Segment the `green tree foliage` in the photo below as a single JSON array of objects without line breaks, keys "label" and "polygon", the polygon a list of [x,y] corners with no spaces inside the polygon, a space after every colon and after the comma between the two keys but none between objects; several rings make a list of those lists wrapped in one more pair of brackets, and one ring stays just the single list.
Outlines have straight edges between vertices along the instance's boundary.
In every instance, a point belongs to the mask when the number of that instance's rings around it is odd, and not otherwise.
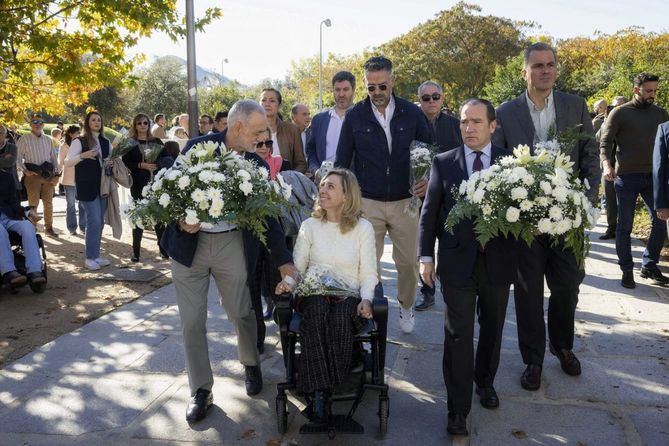
[{"label": "green tree foliage", "polygon": [[[174,39],[185,34],[184,20],[177,13],[176,0],[155,0],[147,2],[132,0],[3,0],[0,4],[0,117],[6,121],[21,121],[27,110],[41,110],[53,115],[63,113],[66,103],[81,104],[87,100],[88,94],[107,86],[119,86],[132,69],[137,59],[128,60],[125,50],[135,45],[140,37],[148,36],[155,31],[163,31]],[[195,26],[199,29],[221,15],[220,8],[210,8]]]},{"label": "green tree foliage", "polygon": [[184,67],[178,60],[171,58],[163,58],[155,60],[151,65],[137,73],[138,80],[134,89],[133,102],[131,106],[133,113],[144,113],[152,117],[158,113],[164,113],[169,121],[173,116],[186,112],[187,106],[187,77]]},{"label": "green tree foliage", "polygon": [[106,125],[126,125],[132,118],[127,116],[128,112],[128,98],[124,91],[115,87],[105,87],[89,94],[87,101],[81,105],[68,107],[64,115],[66,120],[73,122],[83,119],[88,110],[95,110],[101,113],[105,121]]},{"label": "green tree foliage", "polygon": [[198,94],[200,114],[208,114],[213,117],[218,111],[229,111],[232,106],[236,101],[244,98],[244,94],[239,83],[231,82],[227,84],[202,90]]},{"label": "green tree foliage", "polygon": [[497,105],[501,104],[516,97],[526,89],[526,84],[521,75],[524,63],[523,54],[510,58],[506,64],[496,66],[494,75],[492,79],[484,88],[484,96],[494,104]]}]

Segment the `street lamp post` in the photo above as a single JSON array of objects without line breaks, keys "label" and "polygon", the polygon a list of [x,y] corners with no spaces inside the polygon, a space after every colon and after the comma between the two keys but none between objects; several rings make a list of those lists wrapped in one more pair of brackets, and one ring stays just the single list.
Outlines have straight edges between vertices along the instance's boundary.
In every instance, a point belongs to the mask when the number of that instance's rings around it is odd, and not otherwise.
[{"label": "street lamp post", "polygon": [[327,27],[331,27],[331,21],[328,17],[320,23],[319,28],[320,33],[319,46],[319,105],[319,111],[321,111],[323,107],[322,77],[322,67],[323,63],[322,58],[322,26],[324,23]]},{"label": "street lamp post", "polygon": [[189,135],[194,137],[198,135],[198,110],[197,87],[196,69],[195,46],[194,6],[192,0],[186,0],[186,16],[187,38],[187,75],[188,93]]}]

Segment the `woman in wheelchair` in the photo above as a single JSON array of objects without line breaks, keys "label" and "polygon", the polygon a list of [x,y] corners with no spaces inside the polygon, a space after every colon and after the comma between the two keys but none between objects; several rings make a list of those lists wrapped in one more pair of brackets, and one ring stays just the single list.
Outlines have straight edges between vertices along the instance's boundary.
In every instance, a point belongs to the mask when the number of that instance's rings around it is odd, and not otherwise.
[{"label": "woman in wheelchair", "polygon": [[[39,246],[36,235],[35,225],[39,218],[35,211],[28,208],[23,208],[19,202],[15,187],[15,181],[11,173],[0,169],[0,271],[3,276],[3,282],[12,287],[17,287],[23,285],[29,281],[33,284],[39,284],[46,283],[46,278],[42,272],[42,261],[39,250]],[[26,271],[27,277],[17,271],[8,231],[13,231],[21,236],[26,265]]]},{"label": "woman in wheelchair", "polygon": [[[300,229],[294,249],[294,262],[302,277],[309,276],[310,270],[332,272],[346,284],[347,288],[357,291],[360,297],[348,296],[335,297],[314,295],[298,297],[298,305],[303,317],[300,327],[302,342],[298,373],[300,377],[297,386],[299,393],[314,394],[313,410],[315,421],[326,421],[324,406],[325,393],[345,381],[350,372],[353,358],[353,336],[372,316],[371,302],[378,279],[377,273],[374,232],[371,223],[361,217],[361,195],[357,180],[352,172],[342,169],[331,170],[320,182],[318,199],[312,217],[304,221]],[[277,295],[291,291],[291,285],[284,280],[277,285]]]}]

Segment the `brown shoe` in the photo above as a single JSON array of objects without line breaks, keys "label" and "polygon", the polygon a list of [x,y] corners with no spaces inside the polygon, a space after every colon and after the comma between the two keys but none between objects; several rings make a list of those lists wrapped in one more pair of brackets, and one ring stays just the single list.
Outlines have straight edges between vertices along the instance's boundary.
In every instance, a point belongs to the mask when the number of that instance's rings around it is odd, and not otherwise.
[{"label": "brown shoe", "polygon": [[549,344],[550,352],[554,355],[559,359],[562,370],[567,374],[573,376],[577,376],[581,374],[581,368],[580,361],[576,357],[571,350],[561,348],[557,348],[551,344]]},{"label": "brown shoe", "polygon": [[58,238],[59,237],[58,233],[53,230],[53,228],[48,228],[45,230],[45,234],[49,236],[54,238]]},{"label": "brown shoe", "polygon": [[530,391],[534,391],[539,389],[541,384],[541,380],[542,366],[534,364],[528,364],[526,368],[521,377],[520,381],[523,388]]}]

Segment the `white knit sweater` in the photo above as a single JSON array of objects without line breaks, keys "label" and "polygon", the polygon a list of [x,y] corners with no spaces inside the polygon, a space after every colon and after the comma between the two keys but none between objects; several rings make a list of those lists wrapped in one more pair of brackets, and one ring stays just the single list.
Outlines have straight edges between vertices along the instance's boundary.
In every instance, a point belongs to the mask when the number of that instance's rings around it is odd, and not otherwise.
[{"label": "white knit sweater", "polygon": [[304,276],[308,269],[314,267],[331,271],[347,283],[350,288],[359,290],[362,298],[372,300],[374,293],[374,289],[378,281],[374,231],[371,222],[361,218],[353,229],[343,235],[339,229],[339,224],[310,218],[302,223],[293,252],[294,263],[299,272]]}]

